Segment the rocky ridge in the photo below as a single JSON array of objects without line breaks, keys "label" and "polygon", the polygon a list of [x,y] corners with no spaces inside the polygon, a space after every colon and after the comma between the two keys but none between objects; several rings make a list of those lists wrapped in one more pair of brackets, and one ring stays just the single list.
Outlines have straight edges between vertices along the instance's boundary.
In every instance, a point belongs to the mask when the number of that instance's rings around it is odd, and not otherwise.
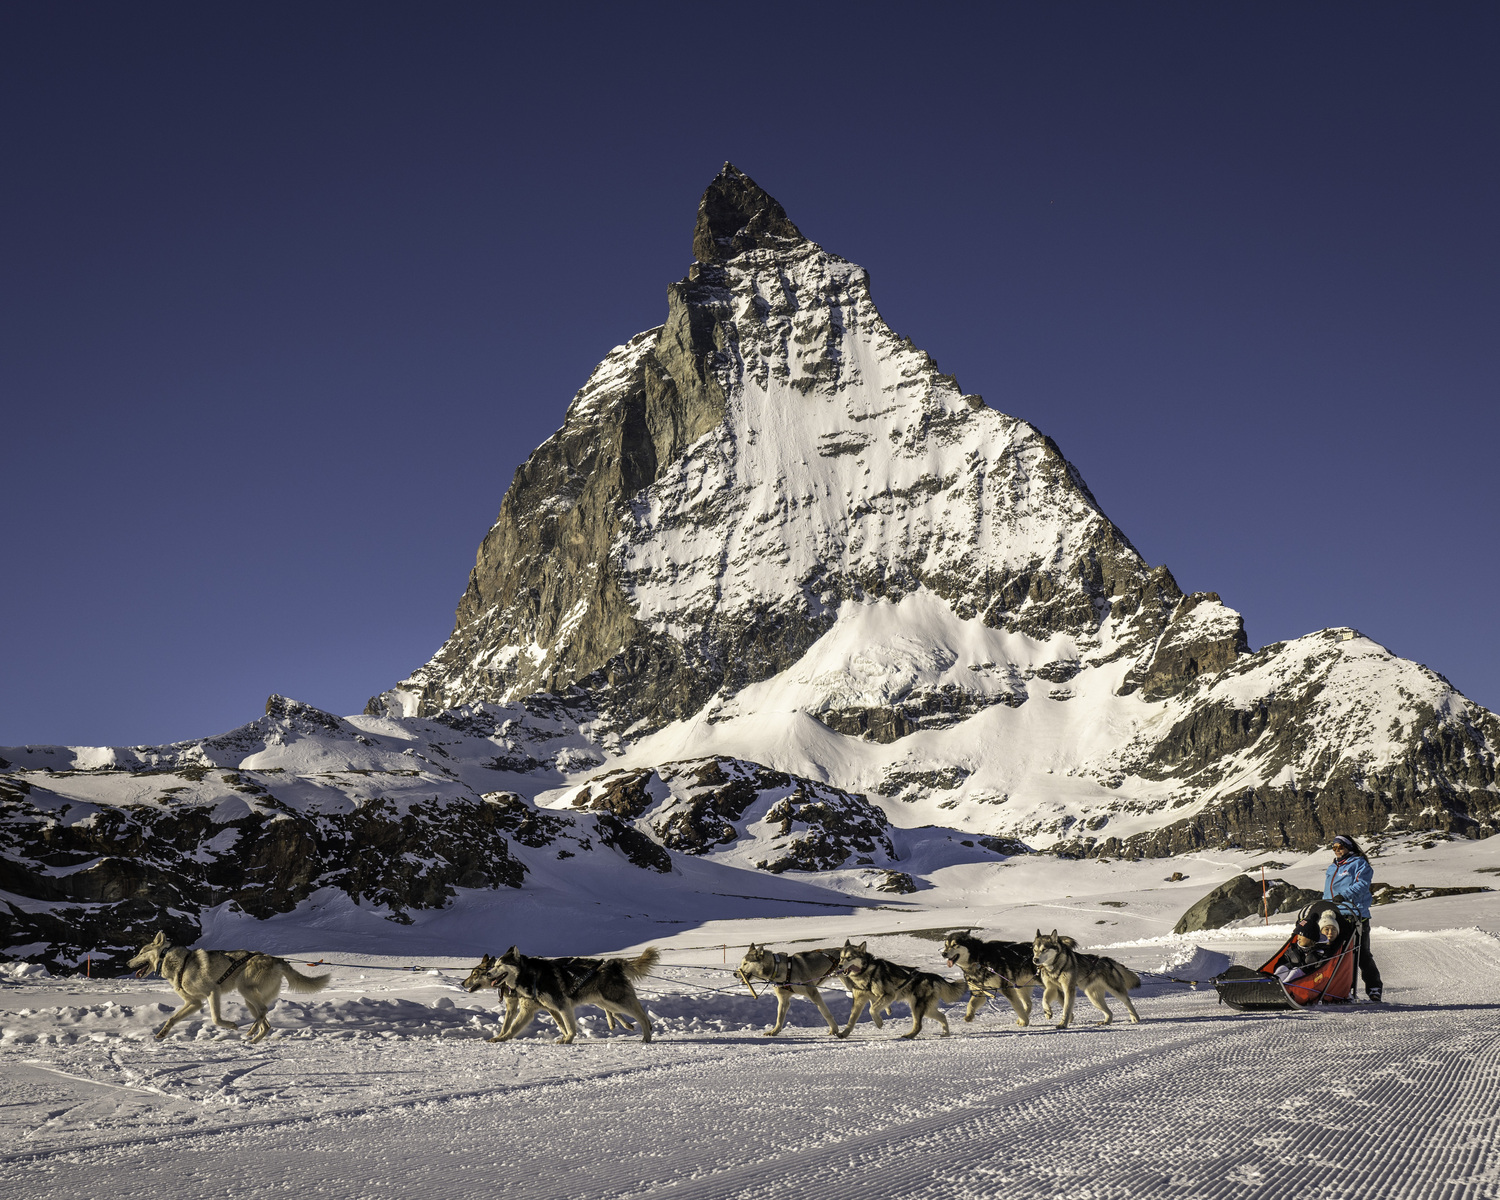
[{"label": "rocky ridge", "polygon": [[57,967],[89,956],[120,960],[162,928],[184,943],[198,939],[204,911],[222,905],[264,920],[339,897],[406,925],[417,912],[447,907],[464,891],[524,888],[533,878],[598,874],[603,856],[630,877],[674,872],[673,854],[726,857],[732,865],[763,872],[854,870],[895,860],[888,820],[876,805],[826,784],[726,758],[667,764],[652,772],[605,772],[544,807],[504,785],[524,778],[530,788],[598,764],[577,748],[573,723],[543,696],[527,707],[468,707],[430,722],[340,718],[274,695],[264,717],[218,738],[117,752],[114,762],[79,766],[98,752],[66,753],[60,747],[10,747],[0,781],[0,950]]}]

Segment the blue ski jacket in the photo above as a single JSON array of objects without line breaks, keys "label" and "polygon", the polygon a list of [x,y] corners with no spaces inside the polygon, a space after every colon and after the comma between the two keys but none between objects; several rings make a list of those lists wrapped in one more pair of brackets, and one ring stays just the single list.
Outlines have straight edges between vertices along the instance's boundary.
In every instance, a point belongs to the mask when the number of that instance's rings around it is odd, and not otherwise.
[{"label": "blue ski jacket", "polygon": [[1327,869],[1323,894],[1325,899],[1340,901],[1353,908],[1362,919],[1369,919],[1372,894],[1373,868],[1367,859],[1361,856],[1346,855],[1343,860],[1331,863]]}]

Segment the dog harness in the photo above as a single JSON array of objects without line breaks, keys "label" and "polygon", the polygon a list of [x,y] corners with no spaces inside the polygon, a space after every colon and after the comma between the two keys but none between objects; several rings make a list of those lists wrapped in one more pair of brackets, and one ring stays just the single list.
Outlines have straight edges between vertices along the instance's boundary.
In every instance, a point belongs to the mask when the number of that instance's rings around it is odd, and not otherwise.
[{"label": "dog harness", "polygon": [[788,986],[816,986],[835,973],[835,967],[831,965],[825,972],[814,979],[796,980],[791,979],[791,958],[783,954],[773,954],[773,966],[770,981],[773,985]]},{"label": "dog harness", "polygon": [[240,951],[242,952],[227,952],[226,956],[233,960],[231,964],[215,982],[214,987],[219,988],[252,959],[265,956],[258,952]]},{"label": "dog harness", "polygon": [[[219,988],[249,961],[258,957],[265,957],[259,952],[240,951],[242,952],[226,952],[226,956],[232,959],[231,964],[215,982],[214,988]],[[174,990],[180,991],[183,976],[187,965],[198,951],[185,950],[184,957],[174,976]],[[170,953],[174,947],[170,947],[162,954]]]}]

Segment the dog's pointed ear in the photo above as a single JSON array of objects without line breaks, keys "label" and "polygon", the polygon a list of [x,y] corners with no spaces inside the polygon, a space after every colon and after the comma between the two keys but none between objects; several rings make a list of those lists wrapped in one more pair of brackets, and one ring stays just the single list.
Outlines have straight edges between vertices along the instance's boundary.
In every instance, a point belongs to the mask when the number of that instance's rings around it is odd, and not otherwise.
[{"label": "dog's pointed ear", "polygon": [[158,930],[153,940],[149,945],[164,945],[168,941],[164,930]]},{"label": "dog's pointed ear", "polygon": [[1035,935],[1036,940],[1042,939],[1043,937],[1042,931],[1038,928]]},{"label": "dog's pointed ear", "polygon": [[860,953],[867,953],[867,941],[862,941],[857,948]]}]

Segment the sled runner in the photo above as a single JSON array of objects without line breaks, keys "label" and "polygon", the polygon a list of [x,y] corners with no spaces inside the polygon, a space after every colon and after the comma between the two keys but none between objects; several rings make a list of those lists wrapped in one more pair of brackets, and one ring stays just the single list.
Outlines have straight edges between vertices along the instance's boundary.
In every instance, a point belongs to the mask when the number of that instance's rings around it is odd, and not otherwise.
[{"label": "sled runner", "polygon": [[1294,944],[1295,934],[1258,970],[1240,966],[1233,967],[1212,979],[1220,1002],[1242,1012],[1269,1011],[1302,1008],[1318,1003],[1346,1003],[1354,1000],[1359,944],[1359,921],[1353,913],[1340,909],[1330,901],[1318,900],[1299,913],[1298,926],[1309,920],[1315,921],[1321,912],[1332,909],[1338,918],[1341,931],[1332,944],[1332,955],[1295,979],[1285,982],[1274,973]]}]

